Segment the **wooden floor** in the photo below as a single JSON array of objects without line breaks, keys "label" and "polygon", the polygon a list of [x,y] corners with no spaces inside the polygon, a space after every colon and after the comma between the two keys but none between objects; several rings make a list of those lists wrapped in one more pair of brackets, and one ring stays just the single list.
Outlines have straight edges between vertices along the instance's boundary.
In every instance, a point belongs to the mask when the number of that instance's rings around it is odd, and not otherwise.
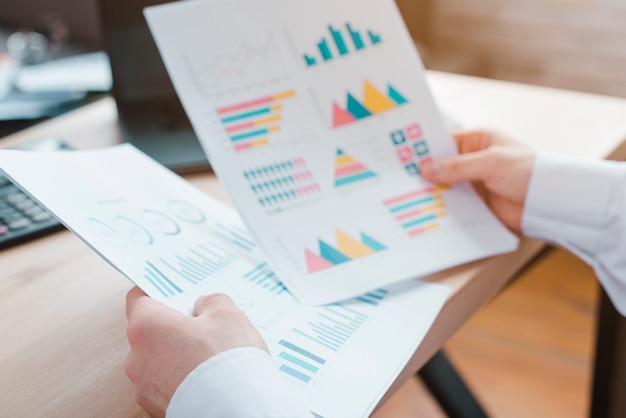
[{"label": "wooden floor", "polygon": [[[528,268],[496,298],[472,318],[445,346],[447,354],[491,417],[527,417],[573,418],[587,416],[590,402],[591,374],[598,286],[592,270],[574,256],[560,249],[550,249]],[[406,384],[374,417],[378,418],[439,417],[445,416],[418,380],[414,379]]]}]

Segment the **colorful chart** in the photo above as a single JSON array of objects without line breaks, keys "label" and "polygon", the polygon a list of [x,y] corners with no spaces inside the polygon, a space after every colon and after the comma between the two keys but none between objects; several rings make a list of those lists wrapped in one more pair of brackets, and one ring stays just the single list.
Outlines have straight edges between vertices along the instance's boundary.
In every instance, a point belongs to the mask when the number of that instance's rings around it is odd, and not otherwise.
[{"label": "colorful chart", "polygon": [[390,133],[391,142],[396,149],[398,159],[408,174],[414,176],[420,175],[420,165],[426,161],[431,160],[429,147],[426,141],[423,137],[423,132],[419,123],[413,123],[405,128],[396,130]]},{"label": "colorful chart", "polygon": [[243,275],[243,279],[255,285],[266,289],[270,292],[280,294],[288,290],[282,282],[278,280],[274,272],[270,268],[267,262],[265,262],[260,264],[250,271]]},{"label": "colorful chart", "polygon": [[381,92],[373,84],[366,80],[363,89],[363,99],[360,103],[352,94],[348,92],[345,107],[341,107],[335,102],[333,102],[332,117],[332,126],[335,128],[346,125],[371,116],[385,112],[409,102],[400,92],[390,85],[387,86],[387,95]]},{"label": "colorful chart", "polygon": [[283,106],[282,101],[293,97],[297,94],[294,90],[290,90],[274,95],[264,97],[233,105],[223,107],[216,110],[218,116],[236,151],[243,151],[270,144],[270,137],[274,134],[280,131],[280,122],[283,120],[282,115]]},{"label": "colorful chart", "polygon": [[440,219],[446,216],[445,203],[441,192],[449,189],[449,186],[436,186],[407,193],[385,200],[383,203],[390,213],[411,238],[412,237],[431,231],[438,229]]},{"label": "colorful chart", "polygon": [[368,256],[388,248],[361,231],[360,235],[360,240],[355,239],[339,229],[335,229],[336,247],[330,245],[322,240],[318,240],[319,246],[319,255],[306,248],[305,253],[308,274],[326,269],[352,260]]},{"label": "colorful chart", "polygon": [[295,159],[279,161],[275,163],[257,167],[243,172],[243,175],[247,181],[251,190],[256,197],[258,202],[262,207],[274,210],[307,197],[313,196],[319,194],[321,190],[312,173],[308,168],[305,159],[300,157]]},{"label": "colorful chart", "polygon": [[335,187],[340,187],[362,181],[376,176],[378,175],[367,168],[367,167],[349,155],[345,154],[343,150],[337,149],[336,155],[335,172]]},{"label": "colorful chart", "polygon": [[[344,24],[345,29],[343,34],[341,28],[335,28],[331,25],[327,26],[331,40],[328,38],[322,37],[320,41],[317,45],[319,56],[309,55],[305,54],[303,57],[305,62],[308,67],[315,66],[320,62],[319,57],[324,61],[332,61],[337,55],[342,56],[365,49],[369,46],[373,46],[382,43],[382,37],[371,30],[367,30],[367,38],[359,31],[354,29],[349,22]],[[331,49],[331,44],[336,52],[334,55]]]}]

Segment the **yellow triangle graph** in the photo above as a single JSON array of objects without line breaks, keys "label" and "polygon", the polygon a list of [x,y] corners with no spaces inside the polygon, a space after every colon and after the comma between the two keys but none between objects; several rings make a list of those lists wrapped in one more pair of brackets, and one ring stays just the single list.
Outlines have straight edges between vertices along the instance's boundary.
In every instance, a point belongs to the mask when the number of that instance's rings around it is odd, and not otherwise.
[{"label": "yellow triangle graph", "polygon": [[337,247],[340,252],[352,259],[356,259],[362,257],[375,253],[375,251],[358,241],[352,238],[337,228],[335,231],[336,235]]},{"label": "yellow triangle graph", "polygon": [[345,155],[341,155],[336,158],[336,166],[337,168],[342,167],[353,164],[356,162],[351,156],[347,155],[343,154]]},{"label": "yellow triangle graph", "polygon": [[366,108],[371,112],[375,114],[383,112],[391,109],[397,106],[391,99],[385,96],[372,85],[369,81],[365,81],[364,86],[364,96],[363,103]]}]

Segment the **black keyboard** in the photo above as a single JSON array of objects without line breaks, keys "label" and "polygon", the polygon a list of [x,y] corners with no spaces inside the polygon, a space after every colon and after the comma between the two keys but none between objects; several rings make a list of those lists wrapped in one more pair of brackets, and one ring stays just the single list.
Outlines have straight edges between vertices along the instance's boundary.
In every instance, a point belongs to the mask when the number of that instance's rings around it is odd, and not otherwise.
[{"label": "black keyboard", "polygon": [[13,184],[10,180],[0,173],[0,249],[4,249],[62,228],[61,224],[45,210]]}]

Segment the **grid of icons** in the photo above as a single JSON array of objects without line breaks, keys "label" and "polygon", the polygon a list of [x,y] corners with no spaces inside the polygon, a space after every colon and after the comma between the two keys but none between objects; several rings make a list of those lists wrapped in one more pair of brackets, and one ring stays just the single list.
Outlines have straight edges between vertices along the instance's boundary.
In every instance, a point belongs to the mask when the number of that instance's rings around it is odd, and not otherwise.
[{"label": "grid of icons", "polygon": [[420,165],[427,161],[431,160],[429,146],[424,138],[421,126],[417,123],[413,123],[404,128],[395,130],[389,134],[391,142],[395,148],[397,157],[400,162],[403,166],[405,170],[409,175],[416,176],[420,175]]}]

